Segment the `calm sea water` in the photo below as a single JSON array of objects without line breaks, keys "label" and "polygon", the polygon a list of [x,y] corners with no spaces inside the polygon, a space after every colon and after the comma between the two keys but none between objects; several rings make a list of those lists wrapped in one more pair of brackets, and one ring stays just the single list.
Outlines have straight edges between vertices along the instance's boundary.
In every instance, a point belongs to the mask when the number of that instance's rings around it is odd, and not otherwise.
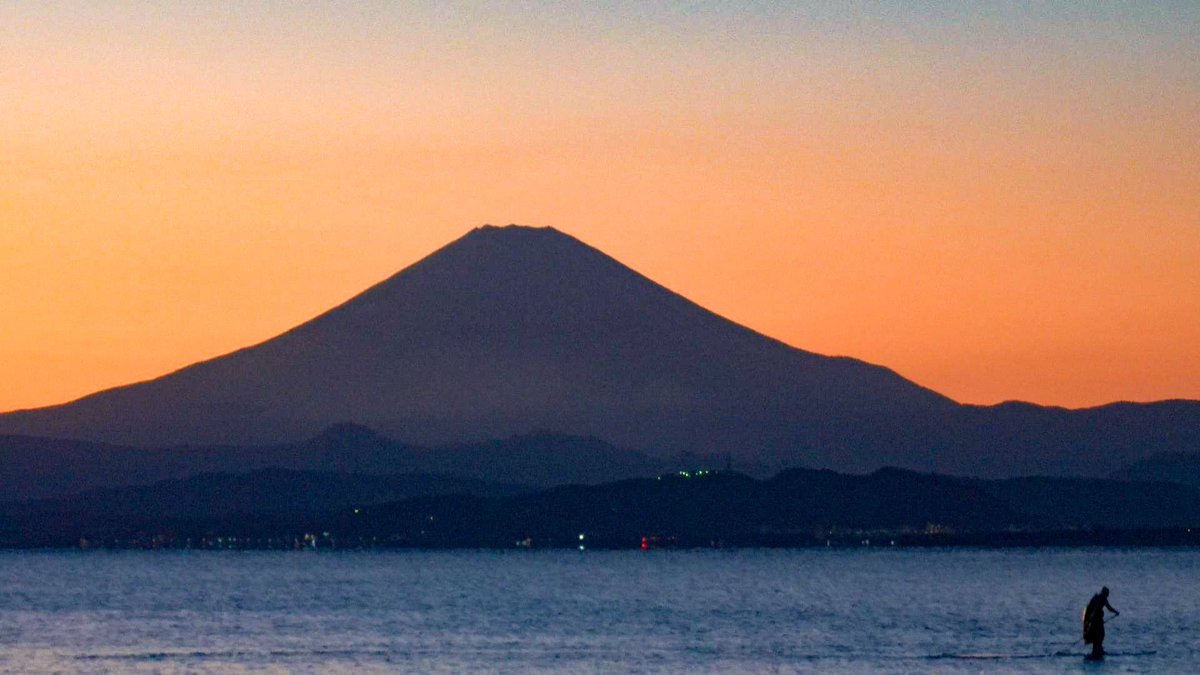
[{"label": "calm sea water", "polygon": [[[1193,671],[1200,632],[1200,552],[1188,550],[867,550],[582,552],[16,552],[0,553],[0,671],[372,671],[779,671],[1157,671]],[[1085,664],[1078,638],[1080,608],[1103,583],[1112,587],[1112,602],[1123,614],[1108,625],[1110,658],[1104,664]]]}]

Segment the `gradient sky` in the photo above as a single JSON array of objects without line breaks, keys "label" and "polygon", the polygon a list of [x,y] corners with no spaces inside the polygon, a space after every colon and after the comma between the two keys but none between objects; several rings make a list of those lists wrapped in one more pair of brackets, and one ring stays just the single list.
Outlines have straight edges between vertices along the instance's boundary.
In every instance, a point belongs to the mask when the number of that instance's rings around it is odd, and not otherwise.
[{"label": "gradient sky", "polygon": [[319,313],[482,223],[552,224],[715,311],[803,349],[876,361],[964,403],[1014,399],[1073,406],[1200,395],[1200,3],[1112,3],[502,3],[125,3],[0,3],[0,411],[61,402],[104,387],[145,379],[270,337]]}]

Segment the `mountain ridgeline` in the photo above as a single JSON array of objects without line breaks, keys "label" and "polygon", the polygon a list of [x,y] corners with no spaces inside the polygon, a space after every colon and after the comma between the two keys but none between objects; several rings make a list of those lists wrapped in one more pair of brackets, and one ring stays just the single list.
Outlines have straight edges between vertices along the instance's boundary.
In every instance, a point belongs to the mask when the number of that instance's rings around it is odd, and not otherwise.
[{"label": "mountain ridgeline", "polygon": [[[545,434],[435,447],[417,446],[389,439],[367,428],[351,424],[337,424],[311,438],[295,443],[255,446],[234,446],[147,448],[14,436],[0,436],[0,502],[11,500],[48,499],[106,488],[144,485],[166,480],[179,480],[201,474],[259,474],[266,470],[387,478],[418,475],[452,477],[493,484],[545,487],[569,483],[590,484],[651,475],[697,465],[719,466],[719,459],[689,455],[662,460],[635,452],[622,450],[596,439]],[[373,488],[379,481],[366,481]]]},{"label": "mountain ridgeline", "polygon": [[888,464],[917,470],[996,477],[1031,474],[1102,476],[1155,453],[1200,451],[1200,402],[1122,403],[1081,411],[1014,403],[988,407],[960,405],[885,368],[850,358],[824,356],[796,349],[711,313],[575,239],[550,228],[486,227],[476,230],[332,310],[266,342],[148,381],[98,393],[68,404],[0,415],[0,433],[145,447],[296,444],[335,423],[350,419],[408,443],[446,445],[539,433],[595,439],[658,459],[692,453],[775,466],[806,466],[864,473]]}]

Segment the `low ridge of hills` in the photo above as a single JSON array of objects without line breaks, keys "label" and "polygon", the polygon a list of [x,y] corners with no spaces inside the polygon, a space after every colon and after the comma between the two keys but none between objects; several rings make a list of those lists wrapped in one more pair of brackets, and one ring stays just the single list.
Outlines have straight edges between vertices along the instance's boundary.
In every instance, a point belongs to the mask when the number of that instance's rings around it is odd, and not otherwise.
[{"label": "low ridge of hills", "polygon": [[186,478],[161,481],[148,485],[95,489],[65,497],[14,502],[0,505],[0,512],[19,516],[46,515],[115,518],[181,518],[198,519],[221,518],[238,515],[269,516],[318,513],[424,496],[455,494],[494,496],[507,495],[530,490],[522,486],[492,483],[476,479],[434,474],[370,475],[268,468],[243,474],[203,473]]},{"label": "low ridge of hills", "polygon": [[[127,472],[154,473],[135,465],[177,462],[128,448],[208,447],[209,471],[233,471],[241,455],[211,447],[252,446],[289,451],[333,424],[351,419],[417,447],[480,444],[484,439],[532,436],[590,438],[662,461],[688,452],[772,467],[807,466],[863,473],[888,465],[929,472],[990,477],[1041,475],[1100,477],[1158,453],[1200,453],[1200,402],[1117,403],[1080,411],[1016,403],[987,406],[962,405],[881,366],[797,349],[712,313],[566,234],[550,228],[481,227],[328,312],[265,342],[157,378],[97,393],[64,405],[0,414],[0,433],[111,444],[60,453],[66,482],[86,482],[88,456],[96,452],[121,455]],[[20,466],[29,473],[49,469],[33,460]],[[37,492],[29,478],[24,493]]]},{"label": "low ridge of hills", "polygon": [[700,463],[716,466],[718,461],[690,455],[669,459],[656,459],[637,452],[622,450],[597,439],[546,434],[434,447],[415,446],[389,439],[363,426],[345,423],[335,425],[303,442],[262,446],[173,447],[153,449],[21,436],[0,436],[0,501],[55,498],[89,490],[147,484],[169,479],[181,479],[200,474],[241,474],[271,468],[295,471],[383,476],[418,474],[453,476],[496,484],[517,484],[541,487],[570,483],[589,484],[654,474]]},{"label": "low ridge of hills", "polygon": [[372,476],[269,470],[238,476],[212,474],[140,487],[98,491],[61,499],[0,504],[0,546],[76,546],[82,541],[108,546],[180,546],[221,544],[242,547],[291,547],[295,545],[438,547],[576,546],[635,547],[644,540],[654,546],[820,545],[827,540],[854,543],[873,536],[937,544],[941,535],[968,536],[967,543],[1053,543],[1095,541],[1093,533],[1171,530],[1169,543],[1200,544],[1200,490],[1178,484],[1087,479],[1033,478],[994,480],[952,477],[887,468],[864,475],[841,474],[825,470],[791,469],[764,481],[728,471],[684,472],[591,485],[568,485],[537,491],[446,476]]},{"label": "low ridge of hills", "polygon": [[[594,486],[566,486],[536,493],[497,498],[470,496],[435,496],[406,500],[365,509],[363,518],[352,519],[344,534],[392,537],[414,545],[505,545],[525,537],[553,542],[570,542],[575,533],[588,533],[593,540],[630,543],[646,533],[698,545],[717,540],[732,544],[770,542],[772,535],[799,534],[802,542],[812,533],[837,531],[952,532],[1056,531],[1087,528],[1185,528],[1200,524],[1200,491],[1173,484],[1049,478],[990,480],[952,477],[886,468],[864,475],[841,474],[825,470],[792,469],[762,482],[734,472],[633,480]],[[778,541],[798,541],[785,536]]]}]

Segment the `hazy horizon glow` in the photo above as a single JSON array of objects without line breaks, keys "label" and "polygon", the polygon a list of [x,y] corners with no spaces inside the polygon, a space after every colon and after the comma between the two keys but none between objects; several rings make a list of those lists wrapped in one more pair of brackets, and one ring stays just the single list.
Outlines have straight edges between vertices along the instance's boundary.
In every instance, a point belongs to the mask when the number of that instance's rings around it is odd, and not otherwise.
[{"label": "hazy horizon glow", "polygon": [[359,3],[352,7],[254,2],[209,6],[15,2],[0,10],[0,410],[46,405],[149,377],[267,339],[327,309],[483,223],[550,225],[581,239],[707,308],[802,349],[864,358],[966,403],[1015,399],[1075,407],[1129,399],[1200,398],[1200,9],[1195,3],[973,4],[898,3],[829,7],[822,3],[617,3],[468,5]]}]

